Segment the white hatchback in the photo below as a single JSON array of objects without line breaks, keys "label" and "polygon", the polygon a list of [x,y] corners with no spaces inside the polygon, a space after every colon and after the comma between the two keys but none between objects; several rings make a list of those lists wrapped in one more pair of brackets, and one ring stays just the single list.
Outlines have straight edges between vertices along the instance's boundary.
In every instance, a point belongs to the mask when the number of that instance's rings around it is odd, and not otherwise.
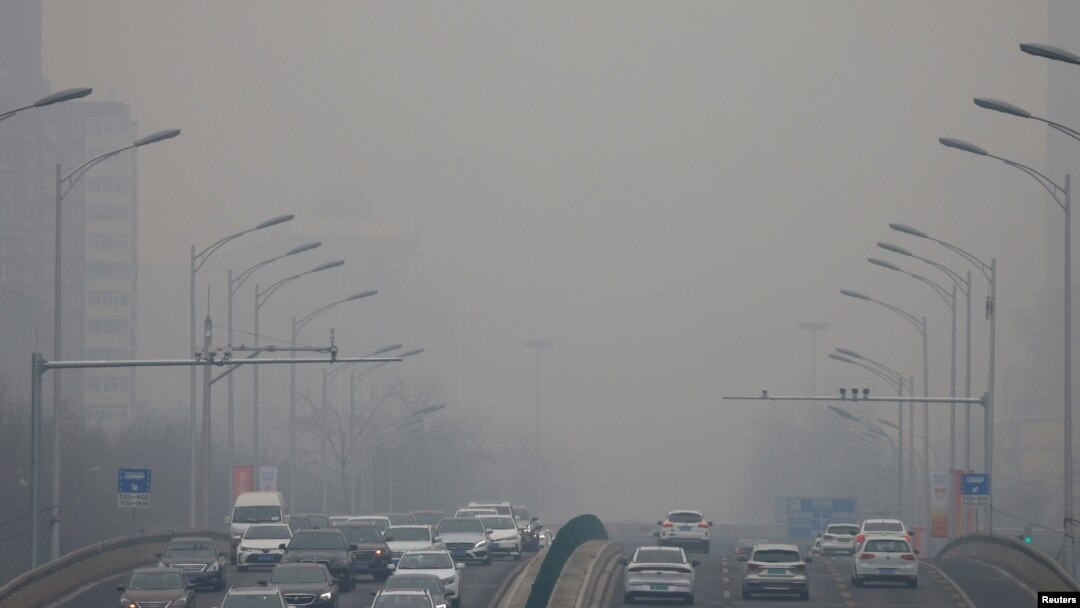
[{"label": "white hatchback", "polygon": [[664,520],[656,522],[660,529],[658,536],[660,546],[675,545],[692,546],[698,548],[704,553],[710,553],[710,530],[712,522],[707,521],[700,511],[686,510],[673,510],[668,513]]},{"label": "white hatchback", "polygon": [[852,558],[851,565],[851,582],[853,586],[860,587],[866,582],[902,582],[912,589],[918,587],[918,558],[907,540],[896,535],[867,535]]},{"label": "white hatchback", "polygon": [[625,566],[624,575],[624,602],[631,605],[637,598],[670,598],[681,599],[687,604],[694,604],[694,568],[699,565],[698,560],[688,561],[682,547],[638,547],[630,561],[623,559],[619,562]]}]

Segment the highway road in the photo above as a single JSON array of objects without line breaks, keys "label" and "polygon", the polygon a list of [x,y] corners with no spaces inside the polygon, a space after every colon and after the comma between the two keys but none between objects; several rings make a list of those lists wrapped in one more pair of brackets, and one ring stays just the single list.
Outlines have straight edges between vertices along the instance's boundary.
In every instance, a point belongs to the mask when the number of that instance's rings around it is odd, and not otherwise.
[{"label": "highway road", "polygon": [[[489,566],[468,564],[462,572],[462,608],[485,608],[501,584],[522,562],[496,560]],[[120,595],[115,587],[126,582],[126,576],[117,576],[84,589],[49,608],[86,608],[90,606],[112,607],[118,605]],[[357,585],[355,589],[341,596],[340,608],[367,608],[372,602],[371,592],[380,589],[381,585],[372,581],[369,577],[357,578]],[[230,566],[227,576],[229,586],[255,586],[259,580],[264,580],[270,571],[238,573]],[[209,608],[220,605],[224,592],[198,591],[196,601],[197,608]],[[526,559],[535,554],[526,554]]]},{"label": "highway road", "polygon": [[[933,560],[921,562],[918,589],[909,589],[901,585],[868,585],[861,588],[852,587],[849,580],[850,558],[846,556],[832,556],[817,558],[809,566],[811,577],[811,596],[809,602],[801,602],[794,596],[778,597],[755,596],[748,601],[741,598],[741,574],[743,565],[730,552],[705,555],[693,553],[689,557],[702,561],[697,569],[695,605],[704,606],[764,608],[802,606],[809,608],[972,608],[1012,608],[1034,604],[1034,595],[1003,573],[967,560],[946,560],[940,563],[947,574],[943,576]],[[622,579],[620,575],[610,606],[626,606],[622,594]],[[675,605],[667,602],[636,601],[634,605]],[[966,579],[954,578],[949,572]]]}]

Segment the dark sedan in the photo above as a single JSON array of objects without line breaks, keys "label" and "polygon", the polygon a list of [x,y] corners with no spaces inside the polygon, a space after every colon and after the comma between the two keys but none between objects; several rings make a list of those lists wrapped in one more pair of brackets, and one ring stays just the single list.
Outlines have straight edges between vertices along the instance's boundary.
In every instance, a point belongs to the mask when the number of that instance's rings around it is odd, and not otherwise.
[{"label": "dark sedan", "polygon": [[337,530],[342,533],[350,545],[355,545],[356,549],[351,554],[353,573],[359,575],[372,575],[377,582],[385,581],[391,574],[389,567],[392,562],[392,557],[390,549],[377,527],[373,524],[366,522],[347,522],[338,526]]},{"label": "dark sedan", "polygon": [[191,585],[212,587],[220,591],[226,589],[226,554],[219,551],[213,539],[206,537],[178,537],[171,540],[165,551],[156,555],[159,559],[159,566],[174,568],[182,571]]},{"label": "dark sedan", "polygon": [[[307,608],[338,608],[339,597],[338,589],[328,569],[323,564],[303,563],[281,564],[275,567],[266,583],[278,588],[290,606],[303,606]],[[260,580],[260,585],[265,584]]]},{"label": "dark sedan", "polygon": [[134,571],[126,584],[116,587],[121,593],[120,603],[121,607],[158,605],[194,607],[195,589],[188,582],[183,574],[175,568],[141,568]]},{"label": "dark sedan", "polygon": [[350,552],[357,550],[357,546],[347,544],[346,539],[338,529],[327,530],[302,530],[296,533],[287,545],[280,545],[285,551],[281,564],[296,563],[317,563],[326,566],[335,580],[339,583],[342,591],[350,591],[354,585]]}]

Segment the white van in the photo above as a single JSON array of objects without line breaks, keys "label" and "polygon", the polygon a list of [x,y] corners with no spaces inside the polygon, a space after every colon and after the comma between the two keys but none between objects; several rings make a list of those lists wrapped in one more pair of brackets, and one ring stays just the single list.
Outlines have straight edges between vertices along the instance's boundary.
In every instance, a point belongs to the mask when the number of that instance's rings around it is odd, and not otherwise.
[{"label": "white van", "polygon": [[230,560],[235,564],[236,550],[242,537],[250,525],[265,523],[286,523],[288,514],[287,509],[282,493],[275,491],[257,491],[255,492],[245,492],[238,495],[235,501],[231,517],[226,517],[225,522],[229,527],[231,542]]}]

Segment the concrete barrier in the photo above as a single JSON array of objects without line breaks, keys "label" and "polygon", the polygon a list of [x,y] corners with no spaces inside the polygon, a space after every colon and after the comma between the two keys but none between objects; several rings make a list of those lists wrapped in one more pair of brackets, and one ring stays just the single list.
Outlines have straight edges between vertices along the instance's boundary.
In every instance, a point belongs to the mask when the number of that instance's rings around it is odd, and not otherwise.
[{"label": "concrete barrier", "polygon": [[937,559],[968,558],[992,564],[1005,570],[1037,591],[1080,591],[1080,584],[1052,558],[1044,552],[1016,539],[977,533],[973,533],[956,539],[947,544],[937,555]]},{"label": "concrete barrier", "polygon": [[75,551],[56,560],[42,565],[10,581],[0,589],[0,606],[18,608],[29,606],[42,606],[59,599],[91,583],[157,561],[154,554],[161,552],[174,536],[207,536],[223,542],[227,549],[229,537],[221,532],[201,531],[164,531],[113,539],[94,544]]},{"label": "concrete barrier", "polygon": [[606,604],[602,597],[607,594],[612,577],[616,575],[617,560],[625,554],[620,543],[614,541],[592,540],[584,543],[575,550],[564,566],[548,603],[548,608],[589,608]]},{"label": "concrete barrier", "polygon": [[548,553],[546,548],[522,566],[514,571],[497,591],[487,608],[521,608],[525,607],[542,564]]}]

